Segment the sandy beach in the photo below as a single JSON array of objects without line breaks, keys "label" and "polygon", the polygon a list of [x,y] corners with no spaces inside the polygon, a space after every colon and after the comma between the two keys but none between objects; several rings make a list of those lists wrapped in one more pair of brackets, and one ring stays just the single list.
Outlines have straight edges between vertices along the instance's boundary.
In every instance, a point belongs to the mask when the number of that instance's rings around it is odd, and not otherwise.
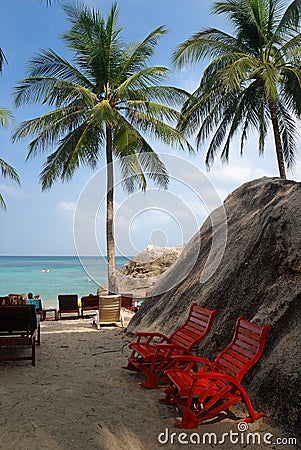
[{"label": "sandy beach", "polygon": [[[122,370],[129,354],[128,344],[134,337],[119,326],[104,327],[98,331],[92,324],[92,319],[80,319],[78,320],[47,321],[41,323],[41,346],[36,349],[36,368],[32,367],[29,361],[0,362],[1,387],[0,416],[1,433],[0,448],[4,450],[42,450],[120,449],[140,450],[194,448],[227,450],[236,448],[259,449],[265,448],[282,449],[294,449],[292,445],[277,445],[275,440],[289,437],[279,430],[270,428],[266,419],[260,419],[243,432],[238,430],[237,421],[227,418],[201,426],[196,430],[183,430],[175,428],[171,425],[178,416],[176,409],[160,404],[157,400],[162,394],[157,390],[147,390],[140,387],[138,383],[143,379],[142,375]],[[255,437],[250,436],[247,444],[247,433],[257,433]],[[205,433],[212,433],[211,437],[205,435],[205,445],[202,441]],[[125,319],[130,319],[130,313]]]}]

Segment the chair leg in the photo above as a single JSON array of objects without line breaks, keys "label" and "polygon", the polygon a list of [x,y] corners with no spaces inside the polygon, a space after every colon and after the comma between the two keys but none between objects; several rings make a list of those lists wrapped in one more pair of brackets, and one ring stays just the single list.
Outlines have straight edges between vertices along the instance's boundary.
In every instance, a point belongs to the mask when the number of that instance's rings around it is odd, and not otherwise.
[{"label": "chair leg", "polygon": [[37,338],[37,345],[40,346],[40,324],[38,325]]},{"label": "chair leg", "polygon": [[197,429],[199,424],[198,415],[196,414],[187,407],[183,416],[182,420],[178,422],[175,422],[174,425],[176,427],[188,429]]},{"label": "chair leg", "polygon": [[32,366],[35,367],[35,336],[33,336],[32,339]]}]

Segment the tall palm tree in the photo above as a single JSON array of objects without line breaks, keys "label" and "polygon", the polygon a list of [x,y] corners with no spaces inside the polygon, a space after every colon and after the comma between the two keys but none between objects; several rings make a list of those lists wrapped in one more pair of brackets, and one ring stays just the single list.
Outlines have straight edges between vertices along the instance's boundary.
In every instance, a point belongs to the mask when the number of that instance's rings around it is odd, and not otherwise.
[{"label": "tall palm tree", "polygon": [[186,93],[180,89],[158,85],[168,75],[168,69],[160,66],[147,66],[158,40],[167,31],[162,27],[157,28],[140,43],[125,45],[120,35],[121,30],[118,26],[118,12],[116,4],[113,3],[106,21],[98,10],[75,6],[63,6],[71,24],[71,28],[63,37],[74,57],[71,63],[51,50],[42,51],[31,60],[29,75],[19,85],[16,90],[15,101],[17,106],[33,101],[55,106],[55,110],[21,124],[15,129],[14,140],[34,136],[30,143],[27,159],[48,151],[50,146],[54,145],[55,149],[47,158],[40,175],[42,190],[49,189],[59,178],[63,181],[69,180],[81,164],[96,168],[101,152],[105,153],[107,172],[106,228],[109,292],[116,292],[115,277],[115,256],[113,216],[113,199],[114,189],[113,166],[114,158],[118,160],[126,189],[132,192],[136,187],[145,190],[147,176],[157,185],[166,188],[168,183],[168,175],[165,167],[144,136],[149,134],[165,143],[193,151],[183,134],[174,128],[181,115],[174,108],[188,98]]},{"label": "tall palm tree", "polygon": [[235,133],[241,131],[241,154],[250,130],[258,130],[259,140],[258,146],[260,155],[264,150],[264,145],[268,129],[272,125],[280,177],[286,178],[286,164],[289,169],[294,165],[297,129],[296,121],[301,117],[301,44],[300,23],[301,0],[294,0],[287,6],[280,0],[227,0],[215,2],[212,8],[213,13],[226,15],[235,30],[235,36],[214,28],[205,29],[195,34],[189,39],[177,47],[173,55],[173,61],[180,67],[188,63],[197,63],[206,56],[212,60],[203,72],[199,86],[183,107],[183,118],[179,124],[179,130],[197,134],[197,145],[199,146],[211,138],[206,157],[206,162],[209,167],[220,149],[223,161],[228,161],[229,155],[230,143]]},{"label": "tall palm tree", "polygon": [[[19,184],[20,184],[20,180],[18,175],[15,169],[7,163],[7,162],[0,158],[0,170],[3,178],[7,178]],[[11,112],[4,108],[0,106],[0,126],[5,128],[9,126],[11,122],[12,117]],[[0,47],[0,73],[2,72],[3,64],[6,60],[5,55]],[[3,197],[0,192],[0,208],[6,209],[6,204]]]},{"label": "tall palm tree", "polygon": [[[18,175],[15,169],[7,163],[7,162],[0,158],[0,169],[2,176],[2,177],[7,178],[17,183],[18,184],[20,184],[20,180]],[[7,109],[0,107],[0,126],[5,127],[9,126],[12,117],[11,113]],[[0,192],[0,208],[5,209],[6,209],[6,204]]]}]

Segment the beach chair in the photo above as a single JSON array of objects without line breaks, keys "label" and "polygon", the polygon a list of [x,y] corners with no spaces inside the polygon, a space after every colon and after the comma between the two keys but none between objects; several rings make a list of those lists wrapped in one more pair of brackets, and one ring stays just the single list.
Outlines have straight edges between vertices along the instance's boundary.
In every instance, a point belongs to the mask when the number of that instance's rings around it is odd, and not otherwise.
[{"label": "beach chair", "polygon": [[122,327],[124,327],[124,319],[123,312],[121,306],[121,295],[107,295],[105,296],[99,296],[99,307],[96,313],[96,316],[92,323],[96,325],[97,329],[100,329],[101,324],[108,324],[117,323],[121,322]]},{"label": "beach chair", "polygon": [[0,305],[8,305],[9,303],[9,297],[7,296],[1,296],[0,299]]},{"label": "beach chair", "polygon": [[35,344],[40,345],[40,327],[37,321],[35,307],[32,305],[7,305],[3,306],[0,306],[0,347],[31,346],[31,356],[20,356],[0,355],[0,361],[31,360],[32,366],[35,366]]},{"label": "beach chair", "polygon": [[89,311],[94,313],[98,310],[99,306],[99,299],[98,295],[88,295],[90,296],[85,296],[81,297],[81,314],[82,318],[84,317],[84,313],[85,311]]},{"label": "beach chair", "polygon": [[158,388],[160,383],[164,382],[167,378],[164,372],[174,355],[189,355],[194,347],[208,334],[212,326],[214,318],[218,312],[217,310],[209,310],[201,307],[194,303],[190,307],[188,318],[182,326],[178,328],[168,337],[160,333],[152,332],[136,332],[137,340],[128,346],[133,350],[128,360],[128,365],[123,368],[134,371],[140,371],[146,375],[145,381],[140,385],[149,388]]},{"label": "beach chair", "polygon": [[78,318],[80,317],[80,313],[78,303],[78,295],[76,294],[66,294],[62,295],[58,295],[58,300],[59,304],[58,315],[61,320],[62,318],[62,314],[68,314],[70,317],[70,314],[76,313]]},{"label": "beach chair", "polygon": [[134,305],[133,304],[133,294],[120,294],[121,296],[121,307],[133,312],[136,312],[136,309]]},{"label": "beach chair", "polygon": [[[222,411],[226,411],[231,406],[242,401],[248,409],[249,415],[243,422],[253,422],[263,416],[263,412],[255,412],[245,389],[241,383],[244,376],[259,359],[263,352],[267,333],[270,329],[269,325],[261,326],[248,321],[242,315],[237,321],[235,332],[231,342],[217,357],[213,363],[204,358],[196,356],[173,356],[173,367],[166,370],[166,374],[170,381],[170,385],[165,390],[166,397],[159,400],[164,403],[176,405],[182,413],[182,420],[173,424],[175,426],[190,429],[197,428],[202,421],[215,417]],[[200,363],[204,366],[197,371],[195,366]]]}]

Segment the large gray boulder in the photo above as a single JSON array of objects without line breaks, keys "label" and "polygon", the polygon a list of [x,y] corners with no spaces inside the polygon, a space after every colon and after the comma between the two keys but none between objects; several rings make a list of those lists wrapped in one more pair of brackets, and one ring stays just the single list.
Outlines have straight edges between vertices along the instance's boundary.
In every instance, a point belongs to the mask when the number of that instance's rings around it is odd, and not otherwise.
[{"label": "large gray boulder", "polygon": [[[212,360],[230,342],[237,317],[243,315],[248,319],[261,324],[267,323],[271,326],[263,356],[245,378],[244,382],[257,408],[261,408],[278,425],[282,425],[296,435],[300,435],[300,423],[301,399],[300,395],[301,353],[300,309],[301,295],[301,183],[274,178],[264,178],[246,183],[225,199],[224,206],[213,212],[196,235],[187,245],[171,271],[163,275],[153,289],[150,298],[145,301],[128,326],[128,331],[133,333],[138,330],[160,331],[168,334],[182,323],[193,300],[206,308],[220,310],[211,332],[196,352]],[[192,259],[196,261],[183,281],[177,282]],[[228,220],[225,228],[224,211]]]}]

